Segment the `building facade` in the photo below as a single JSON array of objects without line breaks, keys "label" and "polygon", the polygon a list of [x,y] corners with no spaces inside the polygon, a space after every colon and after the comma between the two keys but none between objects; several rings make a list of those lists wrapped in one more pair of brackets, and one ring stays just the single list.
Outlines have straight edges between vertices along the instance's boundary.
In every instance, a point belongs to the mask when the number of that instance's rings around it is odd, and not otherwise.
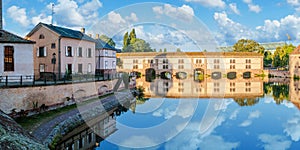
[{"label": "building facade", "polygon": [[84,33],[84,29],[81,31],[77,31],[47,24],[40,23],[34,27],[34,29],[25,37],[36,42],[34,46],[34,73],[37,80],[43,72],[55,73],[59,79],[65,77],[66,75],[83,74],[95,74],[95,40],[89,36]]},{"label": "building facade", "polygon": [[292,78],[295,77],[300,77],[300,46],[298,46],[293,52],[289,54],[289,67],[290,75]]},{"label": "building facade", "polygon": [[116,74],[116,55],[117,49],[111,46],[110,45],[99,38],[99,35],[96,35],[96,40],[95,38],[96,44],[96,53],[95,57],[96,67],[96,75],[104,76],[104,78],[109,78],[115,74]]},{"label": "building facade", "polygon": [[0,82],[6,82],[6,80],[9,82],[20,82],[20,80],[25,81],[33,81],[34,70],[33,53],[33,47],[35,42],[28,40],[26,40],[18,36],[8,32],[4,30],[0,30],[0,69],[1,67],[0,74]]},{"label": "building facade", "polygon": [[181,75],[186,76],[194,76],[196,80],[196,78],[211,77],[215,79],[219,79],[225,76],[231,79],[234,79],[240,77],[245,78],[249,78],[253,77],[257,74],[263,74],[263,56],[257,53],[243,52],[182,52],[178,53],[174,52],[163,53],[151,52],[146,52],[144,53],[118,53],[116,58],[119,58],[123,65],[118,66],[118,71],[129,72],[138,72],[142,75],[146,75],[149,70],[153,70],[155,75],[163,76],[167,73],[170,75],[167,77],[172,77]]}]

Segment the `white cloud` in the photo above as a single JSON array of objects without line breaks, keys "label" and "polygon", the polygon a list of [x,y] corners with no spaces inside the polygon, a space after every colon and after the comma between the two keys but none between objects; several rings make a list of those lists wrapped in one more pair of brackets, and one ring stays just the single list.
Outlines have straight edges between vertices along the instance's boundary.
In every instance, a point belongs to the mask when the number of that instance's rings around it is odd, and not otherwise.
[{"label": "white cloud", "polygon": [[242,122],[239,126],[244,127],[250,126],[252,124],[253,120],[253,119],[258,118],[260,117],[261,113],[261,112],[257,110],[258,111],[250,112],[248,118],[248,119]]},{"label": "white cloud", "polygon": [[131,13],[129,17],[128,15],[125,19],[131,22],[132,21],[133,22],[137,22],[138,20],[138,18],[136,14],[135,13]]},{"label": "white cloud", "polygon": [[259,5],[249,4],[248,6],[250,11],[257,13],[261,12],[261,7]]},{"label": "white cloud", "polygon": [[252,0],[243,0],[243,2],[247,4],[250,11],[257,13],[259,13],[261,11],[261,7],[258,5],[252,3]]},{"label": "white cloud", "polygon": [[292,143],[292,142],[287,140],[285,137],[278,135],[261,134],[258,137],[258,139],[262,141],[264,144],[264,149],[267,150],[282,150],[289,149]]},{"label": "white cloud", "polygon": [[298,112],[294,117],[288,120],[286,125],[285,126],[284,132],[288,135],[292,137],[290,138],[294,141],[298,142],[300,139],[300,115]]},{"label": "white cloud", "polygon": [[234,120],[237,118],[238,112],[239,114],[240,109],[236,109],[230,116],[229,119]]},{"label": "white cloud", "polygon": [[229,6],[230,10],[236,14],[240,15],[240,12],[237,7],[236,3],[233,3],[229,4]]},{"label": "white cloud", "polygon": [[298,0],[287,0],[287,3],[293,6],[300,6],[300,1]]},{"label": "white cloud", "polygon": [[250,112],[248,118],[250,119],[259,118],[261,114],[261,112],[257,110],[253,112]]},{"label": "white cloud", "polygon": [[239,125],[239,126],[244,127],[250,126],[252,124],[252,120],[246,120]]},{"label": "white cloud", "polygon": [[193,19],[194,15],[194,9],[187,5],[183,5],[180,7],[173,7],[173,6],[169,4],[165,4],[164,6],[156,6],[152,8],[153,12],[157,14],[158,16],[163,14],[172,18],[178,19],[182,21],[191,21]]},{"label": "white cloud", "polygon": [[209,7],[214,7],[212,8],[216,7],[221,8],[225,8],[226,5],[224,1],[222,0],[184,0],[187,2],[194,2],[199,3],[204,6]]},{"label": "white cloud", "polygon": [[15,21],[21,24],[22,26],[27,27],[30,23],[29,19],[28,18],[26,13],[26,9],[25,8],[21,8],[17,6],[12,6],[7,9],[8,16],[14,20]]},{"label": "white cloud", "polygon": [[52,17],[51,16],[47,16],[44,14],[39,14],[38,16],[32,17],[32,21],[31,21],[33,25],[35,25],[39,23],[40,22],[46,23],[50,24],[52,19]]},{"label": "white cloud", "polygon": [[218,33],[216,33],[216,38],[219,43],[227,44],[228,45],[232,45],[237,41],[242,38],[252,39],[261,42],[287,41],[285,40],[287,40],[286,34],[289,34],[292,40],[295,41],[299,41],[300,39],[300,17],[293,15],[289,15],[285,17],[278,20],[265,20],[264,25],[260,26],[258,26],[254,29],[249,28],[237,22],[234,22],[233,20],[229,18],[225,12],[220,12],[222,13],[215,13],[214,16],[215,21],[217,22],[220,28],[218,29],[220,29]]}]

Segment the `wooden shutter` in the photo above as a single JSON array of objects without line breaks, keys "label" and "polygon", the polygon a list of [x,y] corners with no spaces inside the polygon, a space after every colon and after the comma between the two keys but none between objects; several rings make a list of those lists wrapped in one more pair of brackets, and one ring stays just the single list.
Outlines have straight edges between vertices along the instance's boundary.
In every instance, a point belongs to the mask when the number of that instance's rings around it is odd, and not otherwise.
[{"label": "wooden shutter", "polygon": [[39,48],[36,48],[36,52],[38,58],[39,56]]},{"label": "wooden shutter", "polygon": [[68,49],[66,45],[65,48],[65,55],[68,56],[68,50],[66,49]]},{"label": "wooden shutter", "polygon": [[47,56],[47,47],[44,47],[44,56]]},{"label": "wooden shutter", "polygon": [[72,46],[71,48],[71,52],[72,58],[74,55],[74,50]]}]

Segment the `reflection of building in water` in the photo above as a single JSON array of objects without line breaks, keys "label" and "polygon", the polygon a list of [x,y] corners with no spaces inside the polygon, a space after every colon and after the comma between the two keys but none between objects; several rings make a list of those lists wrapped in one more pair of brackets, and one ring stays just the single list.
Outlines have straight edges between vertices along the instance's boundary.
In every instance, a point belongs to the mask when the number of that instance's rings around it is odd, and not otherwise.
[{"label": "reflection of building in water", "polygon": [[156,75],[161,75],[165,72],[170,72],[174,76],[178,75],[178,73],[184,72],[188,76],[192,75],[196,78],[202,78],[202,76],[196,76],[196,72],[200,73],[217,78],[221,78],[223,75],[227,76],[232,79],[240,77],[248,78],[250,77],[254,77],[255,74],[261,74],[263,69],[263,56],[259,54],[255,53],[239,52],[225,52],[227,53],[219,52],[170,52],[166,53],[152,52],[142,52],[138,53],[118,53],[117,58],[121,59],[123,65],[118,67],[118,71],[131,72],[139,72],[144,76],[148,70],[154,70]]},{"label": "reflection of building in water", "polygon": [[300,77],[300,46],[298,46],[293,52],[289,54],[289,69],[291,77]]},{"label": "reflection of building in water", "polygon": [[122,112],[127,111],[127,108],[132,108],[131,106],[136,104],[129,104],[129,106],[128,107],[118,106],[109,111],[106,112],[89,121],[88,121],[81,126],[75,129],[71,132],[64,136],[56,148],[56,149],[77,150],[82,150],[91,149],[95,148],[97,144],[100,145],[100,142],[104,140],[107,137],[117,131],[116,124],[116,116],[120,116]]},{"label": "reflection of building in water", "polygon": [[300,109],[300,81],[296,80],[291,80],[289,86],[290,86],[289,89],[289,99],[294,105]]},{"label": "reflection of building in water", "polygon": [[[174,78],[171,80],[160,79],[156,79],[152,82],[145,81],[145,77],[140,77],[142,78],[137,79],[137,86],[142,86],[146,89],[144,93],[146,97],[154,97],[158,96],[165,95],[165,97],[198,97],[202,98],[209,97],[226,97],[235,98],[258,97],[263,95],[263,82],[260,78],[242,79],[236,79],[232,80],[228,79],[223,80],[219,79],[219,80],[208,79],[201,82],[195,82],[191,77],[186,79],[182,79],[182,80]],[[172,84],[172,86],[169,85]]]}]

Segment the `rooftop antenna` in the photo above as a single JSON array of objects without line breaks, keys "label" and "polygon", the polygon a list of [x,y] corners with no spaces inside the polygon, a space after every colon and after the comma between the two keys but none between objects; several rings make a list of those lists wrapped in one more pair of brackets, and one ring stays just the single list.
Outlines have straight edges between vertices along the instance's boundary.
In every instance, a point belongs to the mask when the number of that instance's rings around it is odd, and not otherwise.
[{"label": "rooftop antenna", "polygon": [[54,3],[52,3],[52,8],[51,17],[52,15],[51,22],[51,26],[53,23],[53,17],[55,12],[54,11]]}]

